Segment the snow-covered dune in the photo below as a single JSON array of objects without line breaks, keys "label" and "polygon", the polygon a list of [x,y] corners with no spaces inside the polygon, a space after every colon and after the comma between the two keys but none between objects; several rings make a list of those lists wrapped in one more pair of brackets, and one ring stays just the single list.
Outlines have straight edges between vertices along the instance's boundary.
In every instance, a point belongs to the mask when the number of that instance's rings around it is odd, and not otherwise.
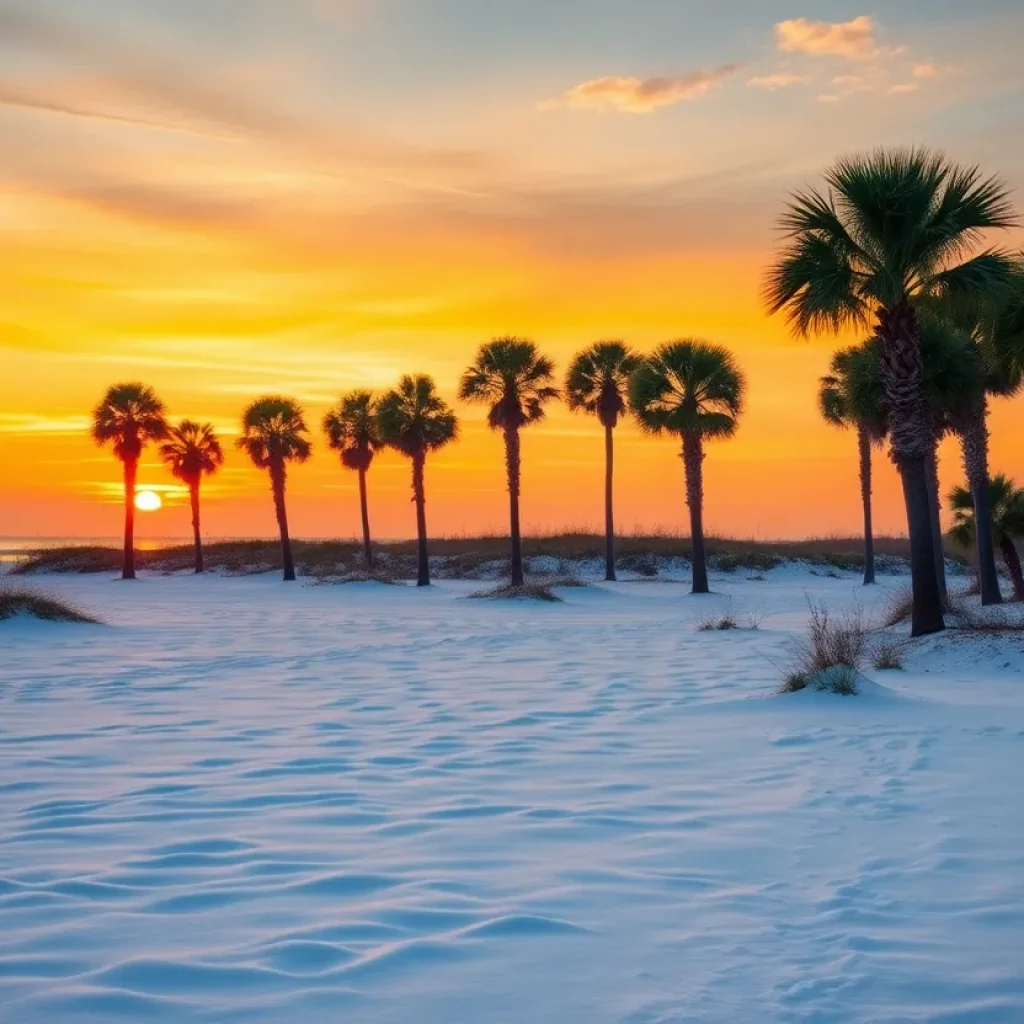
[{"label": "snow-covered dune", "polygon": [[[680,584],[638,582],[562,592],[563,604],[461,600],[480,584],[447,582],[426,591],[375,584],[308,586],[265,578],[46,578],[40,583],[103,617],[107,626],[0,622],[0,1020],[45,1024],[70,1021],[377,1022],[396,1024],[740,1022],[1024,1022],[1024,655],[1020,638],[946,636],[913,645],[904,672],[866,672],[873,682],[859,697],[775,693],[807,618],[808,595],[838,608],[863,600],[870,615],[887,592],[786,567],[757,580],[720,576],[715,597],[692,598]],[[699,633],[696,622],[730,602],[741,623],[756,611],[760,629]]]}]

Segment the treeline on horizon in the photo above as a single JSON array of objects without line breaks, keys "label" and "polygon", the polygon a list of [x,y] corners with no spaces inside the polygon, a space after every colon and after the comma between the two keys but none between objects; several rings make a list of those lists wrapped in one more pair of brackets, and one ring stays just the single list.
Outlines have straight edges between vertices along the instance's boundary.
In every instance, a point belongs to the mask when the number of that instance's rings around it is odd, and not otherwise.
[{"label": "treeline on horizon", "polygon": [[[1002,601],[994,550],[999,547],[1019,598],[1024,600],[1024,581],[1013,538],[1024,533],[1024,495],[1006,476],[989,476],[987,398],[1016,395],[1024,382],[1024,254],[982,245],[984,232],[1018,225],[1007,188],[1000,180],[925,149],[893,149],[842,159],[824,173],[825,186],[794,193],[779,222],[784,241],[765,277],[764,300],[769,314],[785,313],[795,336],[863,329],[864,342],[836,353],[817,395],[824,420],[857,433],[864,523],[864,583],[874,582],[871,475],[873,449],[886,443],[904,485],[913,591],[912,635],[941,631],[948,606],[938,492],[937,443],[948,433],[960,438],[967,486],[949,495],[957,540],[974,546],[983,604]],[[571,410],[594,415],[605,437],[605,576],[615,580],[614,431],[622,415],[631,415],[646,434],[675,436],[680,442],[689,510],[692,591],[708,592],[707,555],[703,524],[703,466],[706,442],[733,436],[743,410],[747,381],[729,350],[704,339],[681,338],[643,354],[619,340],[598,341],[573,357],[560,389],[552,362],[529,338],[499,337],[483,345],[459,381],[459,400],[486,406],[488,427],[502,435],[509,502],[511,585],[524,585],[520,506],[521,430],[543,421],[548,405],[563,398]],[[412,374],[379,396],[363,389],[346,392],[322,420],[327,444],[358,477],[365,563],[373,570],[367,479],[376,451],[390,447],[410,460],[417,529],[417,584],[429,585],[425,468],[428,456],[458,439],[459,421],[428,375]],[[154,389],[133,381],[112,386],[94,411],[92,436],[101,445],[110,443],[124,467],[125,525],[122,576],[135,577],[134,502],[138,462],[145,444],[155,441],[170,471],[190,488],[196,572],[204,571],[199,502],[201,480],[221,467],[225,453],[211,425],[186,420],[172,426]],[[256,399],[243,413],[237,447],[269,475],[286,580],[296,579],[286,504],[287,465],[309,459],[313,445],[302,407],[292,397],[269,395]]]}]

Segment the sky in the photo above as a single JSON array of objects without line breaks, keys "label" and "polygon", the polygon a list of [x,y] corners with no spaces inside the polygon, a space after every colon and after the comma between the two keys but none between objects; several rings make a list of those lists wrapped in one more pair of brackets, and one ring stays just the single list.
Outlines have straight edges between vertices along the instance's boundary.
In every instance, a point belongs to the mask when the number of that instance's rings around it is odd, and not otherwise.
[{"label": "sky", "polygon": [[[88,439],[89,412],[111,382],[140,379],[155,387],[172,415],[214,422],[229,448],[226,468],[204,487],[204,529],[212,536],[272,535],[275,527],[267,480],[232,447],[242,409],[259,394],[288,393],[303,402],[316,444],[313,459],[288,477],[293,535],[352,536],[359,530],[355,480],[324,445],[319,421],[339,393],[358,386],[383,391],[404,372],[429,372],[461,416],[462,439],[427,464],[428,518],[435,534],[502,531],[507,513],[501,438],[486,429],[484,410],[456,403],[457,379],[481,343],[496,335],[528,335],[564,370],[574,352],[601,338],[622,338],[644,352],[673,337],[703,337],[729,347],[748,377],[748,403],[736,438],[708,446],[705,525],[714,533],[763,538],[856,533],[860,525],[855,438],[820,421],[815,394],[833,351],[857,337],[796,340],[762,309],[760,286],[778,240],[776,222],[789,192],[816,182],[835,157],[884,145],[928,144],[1004,178],[1024,212],[1024,11],[1016,0],[906,0],[873,7],[841,2],[650,0],[89,0],[0,0],[0,536],[115,536],[120,528],[120,465]],[[604,446],[597,421],[556,408],[523,436],[523,522],[529,532],[601,526]],[[685,531],[688,523],[678,442],[641,437],[628,422],[618,430],[617,507],[622,530]],[[413,534],[409,464],[385,452],[370,470],[371,516],[382,538]],[[139,479],[166,497],[162,511],[138,517],[142,537],[187,535],[187,503],[150,448]],[[994,403],[992,466],[1024,480],[1024,399]],[[905,532],[897,479],[884,453],[877,454],[876,521],[879,532]],[[955,443],[942,445],[943,487],[961,481]],[[1024,247],[1020,230],[993,241]]]}]

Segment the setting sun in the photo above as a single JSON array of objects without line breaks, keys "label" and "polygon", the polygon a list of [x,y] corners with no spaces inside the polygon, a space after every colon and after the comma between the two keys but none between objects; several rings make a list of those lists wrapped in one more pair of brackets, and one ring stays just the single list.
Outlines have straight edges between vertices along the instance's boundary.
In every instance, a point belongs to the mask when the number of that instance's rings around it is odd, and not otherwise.
[{"label": "setting sun", "polygon": [[159,494],[150,490],[144,490],[137,493],[135,500],[135,505],[138,510],[147,512],[159,510],[162,506],[162,500]]}]

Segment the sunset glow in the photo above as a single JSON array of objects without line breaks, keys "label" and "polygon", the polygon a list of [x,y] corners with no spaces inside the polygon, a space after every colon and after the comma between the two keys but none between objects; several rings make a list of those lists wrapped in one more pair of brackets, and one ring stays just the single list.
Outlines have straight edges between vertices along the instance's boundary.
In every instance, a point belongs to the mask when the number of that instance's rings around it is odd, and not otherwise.
[{"label": "sunset glow", "polygon": [[[168,4],[97,0],[86,15],[70,4],[9,3],[0,8],[0,338],[5,370],[0,380],[0,534],[22,535],[117,534],[120,464],[88,439],[88,413],[110,382],[143,378],[167,404],[170,417],[211,421],[225,441],[227,465],[203,493],[209,535],[272,535],[275,527],[265,477],[232,447],[242,408],[264,392],[295,396],[315,428],[340,391],[391,387],[401,373],[429,372],[462,418],[461,439],[430,464],[431,524],[438,533],[477,533],[505,528],[504,457],[480,410],[455,402],[457,379],[480,343],[503,333],[533,337],[562,374],[574,351],[600,338],[623,338],[644,352],[673,337],[703,336],[732,350],[752,384],[736,440],[716,448],[707,465],[707,526],[711,532],[772,537],[858,532],[856,439],[821,422],[814,389],[840,339],[794,342],[783,319],[765,317],[760,292],[782,200],[842,153],[908,140],[932,145],[1005,178],[1024,205],[1020,47],[1024,12],[995,0],[970,5],[908,3],[872,14],[832,2],[815,4],[813,19],[773,1],[732,15],[727,6],[656,0],[586,5],[586,32],[579,6],[530,0],[506,6],[414,1]],[[523,517],[526,531],[600,527],[602,440],[593,422],[559,407],[523,437]],[[620,429],[617,486],[621,529],[687,529],[678,444],[644,438],[627,421]],[[290,515],[295,536],[354,536],[359,528],[354,477],[343,472],[316,429],[313,458],[289,476]],[[379,537],[409,536],[413,529],[407,465],[388,452],[373,465],[371,503]],[[993,468],[1024,478],[1022,404],[996,400],[992,412]],[[904,530],[897,476],[881,457],[876,488],[878,532]],[[188,509],[178,504],[149,528],[182,536],[189,533]],[[160,486],[174,483],[150,445],[140,470]],[[943,490],[962,479],[954,445],[943,447]]]},{"label": "sunset glow", "polygon": [[135,499],[135,507],[141,511],[150,512],[159,510],[162,506],[162,500],[159,494],[150,490],[142,490],[137,493]]}]

